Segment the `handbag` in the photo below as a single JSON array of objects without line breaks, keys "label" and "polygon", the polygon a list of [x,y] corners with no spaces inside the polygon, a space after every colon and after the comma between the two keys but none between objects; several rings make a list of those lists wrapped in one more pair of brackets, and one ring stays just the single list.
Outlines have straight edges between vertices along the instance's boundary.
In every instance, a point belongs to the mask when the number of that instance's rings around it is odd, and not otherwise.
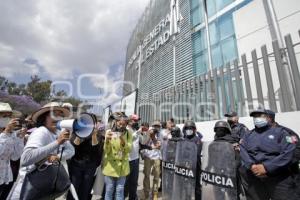
[{"label": "handbag", "polygon": [[40,165],[36,164],[37,168],[31,172],[26,174],[24,180],[21,190],[20,199],[23,200],[45,200],[54,199],[64,194],[69,188],[71,184],[69,176],[65,169],[61,163],[62,154],[64,149],[64,146],[61,151],[60,160],[56,163],[49,165],[44,163]]}]

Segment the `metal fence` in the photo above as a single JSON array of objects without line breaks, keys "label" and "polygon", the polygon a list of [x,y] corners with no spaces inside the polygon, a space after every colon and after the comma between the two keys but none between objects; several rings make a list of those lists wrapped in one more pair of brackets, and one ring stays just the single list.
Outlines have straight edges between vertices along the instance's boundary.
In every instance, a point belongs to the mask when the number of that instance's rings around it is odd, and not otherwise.
[{"label": "metal fence", "polygon": [[196,121],[203,121],[216,120],[222,118],[225,113],[233,110],[238,112],[240,116],[247,116],[250,111],[258,107],[262,107],[269,108],[276,112],[287,112],[300,110],[300,79],[299,68],[295,48],[299,47],[300,43],[293,43],[291,35],[285,35],[285,48],[280,48],[278,41],[273,41],[269,53],[266,45],[262,46],[259,50],[253,50],[250,55],[243,55],[238,59],[219,68],[216,68],[206,73],[188,80],[178,83],[174,86],[162,90],[154,94],[150,101],[142,102],[138,104],[139,113],[145,121],[151,121],[158,119],[165,121],[171,117],[175,119],[176,123],[182,123],[188,119],[192,119]]}]

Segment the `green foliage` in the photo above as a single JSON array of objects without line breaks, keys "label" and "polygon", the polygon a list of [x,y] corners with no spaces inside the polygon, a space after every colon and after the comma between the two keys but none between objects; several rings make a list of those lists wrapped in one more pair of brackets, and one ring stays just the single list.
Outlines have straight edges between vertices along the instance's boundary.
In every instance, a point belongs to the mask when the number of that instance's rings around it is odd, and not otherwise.
[{"label": "green foliage", "polygon": [[73,97],[64,98],[68,95],[67,94],[64,90],[59,90],[58,92],[52,91],[53,92],[55,92],[55,96],[61,98],[56,99],[52,99],[51,95],[51,85],[52,81],[50,80],[42,81],[40,77],[36,75],[32,76],[31,75],[30,81],[26,84],[18,84],[14,82],[9,81],[4,77],[0,76],[0,86],[1,86],[3,82],[7,81],[6,87],[9,95],[24,95],[31,96],[34,101],[42,105],[43,105],[51,101],[67,102],[72,104],[76,108],[82,101]]}]

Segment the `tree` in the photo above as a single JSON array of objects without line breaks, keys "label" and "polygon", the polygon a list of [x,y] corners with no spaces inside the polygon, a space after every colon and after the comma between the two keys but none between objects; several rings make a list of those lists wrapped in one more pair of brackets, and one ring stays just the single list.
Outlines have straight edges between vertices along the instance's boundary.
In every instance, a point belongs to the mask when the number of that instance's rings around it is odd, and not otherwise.
[{"label": "tree", "polygon": [[31,75],[31,80],[27,85],[27,91],[28,93],[36,102],[41,103],[46,102],[50,100],[51,86],[52,81],[49,80],[45,81],[41,81],[41,79],[36,75],[32,76]]},{"label": "tree", "polygon": [[[0,76],[0,91],[5,93],[5,99],[3,95],[0,99],[0,101],[10,102],[13,107],[19,107],[20,110],[23,106],[27,104],[32,106],[29,107],[36,109],[39,105],[43,105],[51,101],[57,101],[62,103],[67,102],[72,104],[75,108],[79,106],[83,101],[80,100],[74,97],[66,97],[67,93],[63,90],[59,90],[58,92],[52,91],[55,95],[56,99],[51,98],[51,86],[52,80],[41,81],[40,77],[36,75],[30,77],[31,81],[26,84],[18,84],[14,82],[8,80],[4,77]],[[83,110],[88,110],[91,106],[86,105]],[[26,113],[28,112],[34,109],[26,109]],[[34,103],[37,102],[37,104]]]}]

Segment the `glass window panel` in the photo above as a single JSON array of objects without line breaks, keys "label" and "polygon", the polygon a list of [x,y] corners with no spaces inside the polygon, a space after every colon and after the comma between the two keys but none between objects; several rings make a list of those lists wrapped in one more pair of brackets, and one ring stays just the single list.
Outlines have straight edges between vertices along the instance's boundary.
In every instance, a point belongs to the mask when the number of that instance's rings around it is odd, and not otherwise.
[{"label": "glass window panel", "polygon": [[235,34],[234,29],[233,21],[231,13],[230,15],[226,15],[223,17],[222,18],[219,22],[220,38],[222,40],[227,38]]},{"label": "glass window panel", "polygon": [[237,58],[238,56],[236,45],[235,37],[230,37],[232,38],[229,38],[221,42],[221,46],[223,57],[224,64],[225,63],[227,63]]},{"label": "glass window panel", "polygon": [[193,27],[201,23],[203,20],[200,15],[199,9],[194,9],[196,10],[191,11],[191,17],[192,25]]},{"label": "glass window panel", "polygon": [[205,49],[207,48],[207,42],[206,38],[205,29],[203,29],[193,34],[192,38],[193,42],[193,53],[194,55],[199,53]]},{"label": "glass window panel", "polygon": [[223,65],[223,61],[222,56],[221,49],[219,45],[215,45],[217,46],[212,46],[211,50],[212,54],[212,64],[214,68],[215,68],[219,67]]},{"label": "glass window panel", "polygon": [[216,10],[219,11],[225,7],[226,6],[233,2],[235,0],[215,0],[216,2]]},{"label": "glass window panel", "polygon": [[208,60],[207,51],[204,51],[206,52],[202,52],[204,53],[195,57],[194,58],[194,63],[195,71],[196,75],[199,75],[207,72],[208,66]]},{"label": "glass window panel", "polygon": [[209,26],[210,41],[211,45],[213,45],[219,42],[219,33],[217,25],[217,22],[213,22],[215,23],[211,23]]},{"label": "glass window panel", "polygon": [[191,10],[195,8],[199,5],[200,1],[201,0],[190,0],[190,6]]},{"label": "glass window panel", "polygon": [[206,0],[207,4],[207,9],[208,15],[209,17],[215,14],[216,12],[216,2],[215,1],[217,0]]}]

